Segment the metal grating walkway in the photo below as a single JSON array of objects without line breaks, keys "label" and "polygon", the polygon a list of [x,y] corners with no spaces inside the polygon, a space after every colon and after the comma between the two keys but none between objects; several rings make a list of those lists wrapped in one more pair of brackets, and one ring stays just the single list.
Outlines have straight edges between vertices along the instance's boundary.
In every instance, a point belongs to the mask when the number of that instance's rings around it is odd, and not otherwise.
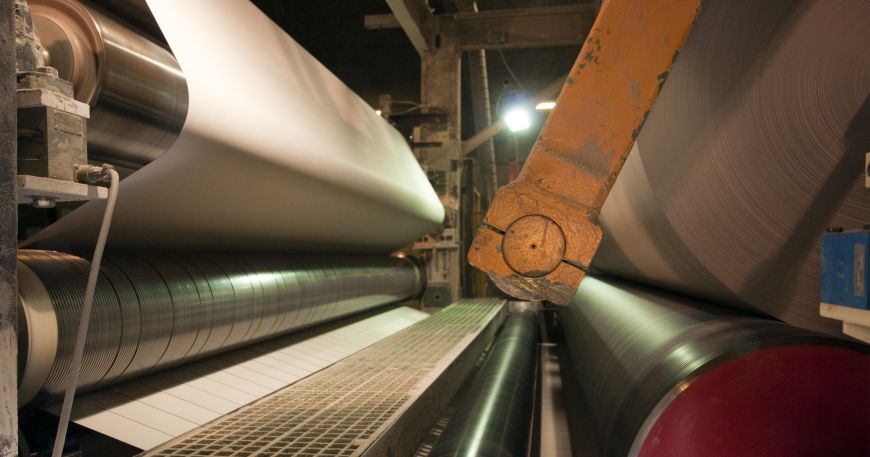
[{"label": "metal grating walkway", "polygon": [[148,456],[253,456],[279,455],[312,456],[349,456],[362,455],[448,370],[462,364],[455,362],[487,329],[492,333],[502,317],[504,301],[497,299],[477,299],[461,301],[430,317],[293,385],[238,410],[166,444],[141,454]]}]

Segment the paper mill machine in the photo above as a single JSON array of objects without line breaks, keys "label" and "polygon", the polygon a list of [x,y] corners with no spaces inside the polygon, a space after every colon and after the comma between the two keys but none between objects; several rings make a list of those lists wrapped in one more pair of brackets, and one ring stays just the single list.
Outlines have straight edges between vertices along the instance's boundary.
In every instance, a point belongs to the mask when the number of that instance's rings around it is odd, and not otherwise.
[{"label": "paper mill machine", "polygon": [[[398,132],[388,96],[377,113],[254,5],[246,1],[0,0],[0,38],[3,244],[0,257],[0,455],[90,455],[662,456],[870,456],[870,376],[867,245],[870,216],[870,4],[863,0],[608,0],[596,2],[542,2],[532,9],[490,9],[481,1],[386,0],[392,13],[372,28],[401,27],[421,57],[421,120],[409,139]],[[562,89],[519,175],[495,192],[496,176],[475,183],[471,167],[486,166],[488,139],[506,128],[503,120],[463,137],[460,62],[470,62],[471,93],[486,92],[486,50],[568,45],[581,49],[568,75],[549,86]],[[472,265],[487,274],[493,286],[483,298],[473,282]],[[470,194],[483,193],[483,224],[474,228]]]}]

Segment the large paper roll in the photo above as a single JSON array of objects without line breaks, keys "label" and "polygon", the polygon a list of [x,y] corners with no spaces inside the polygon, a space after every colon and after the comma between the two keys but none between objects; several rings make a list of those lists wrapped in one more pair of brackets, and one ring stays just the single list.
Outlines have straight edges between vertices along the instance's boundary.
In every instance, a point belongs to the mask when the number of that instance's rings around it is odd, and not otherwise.
[{"label": "large paper roll", "polygon": [[[149,1],[148,3],[186,78],[189,91],[189,111],[181,134],[168,152],[123,181],[108,243],[111,248],[211,249],[310,252],[385,253],[395,249],[440,226],[444,209],[402,136],[250,2],[239,0],[215,3],[203,1]],[[61,248],[88,248],[94,244],[104,202],[90,202],[38,234],[26,243]]]},{"label": "large paper roll", "polygon": [[681,53],[601,214],[606,235],[593,266],[610,274],[769,315],[808,328],[839,334],[839,322],[819,317],[818,280],[820,269],[818,237],[829,226],[859,228],[870,221],[870,191],[863,189],[863,154],[870,149],[870,51],[870,3],[863,0],[761,1],[706,0],[694,31]]},{"label": "large paper roll", "polygon": [[853,456],[870,454],[867,426],[870,421],[870,398],[867,394],[870,359],[864,346],[762,318],[758,318],[675,295],[592,276],[585,278],[574,300],[562,311],[560,320],[576,382],[572,387],[581,395],[602,457],[752,456]]}]

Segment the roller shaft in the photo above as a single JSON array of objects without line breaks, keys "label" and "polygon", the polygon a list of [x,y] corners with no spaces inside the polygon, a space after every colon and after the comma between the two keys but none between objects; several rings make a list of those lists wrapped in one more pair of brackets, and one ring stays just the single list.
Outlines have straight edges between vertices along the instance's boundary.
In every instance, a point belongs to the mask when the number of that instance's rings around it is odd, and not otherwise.
[{"label": "roller shaft", "polygon": [[466,456],[484,456],[521,457],[527,455],[533,410],[537,354],[538,331],[536,313],[527,310],[516,312],[510,316],[493,345],[489,355],[469,387],[466,398],[452,418],[430,454],[431,457]]},{"label": "roller shaft", "polygon": [[[421,274],[409,260],[374,257],[348,258],[308,258],[259,255],[217,256],[194,254],[115,253],[105,255],[97,287],[80,382],[82,391],[107,385],[215,353],[414,296],[422,289]],[[18,252],[19,270],[34,281],[22,281],[21,315],[25,317],[22,346],[27,357],[19,363],[23,371],[21,390],[32,395],[39,392],[46,396],[62,394],[70,359],[89,263],[79,257],[48,251],[23,250]],[[50,337],[53,320],[56,344],[53,357],[51,349],[38,351],[27,349],[39,347],[40,341]]]},{"label": "roller shaft", "polygon": [[73,82],[76,99],[91,106],[91,118],[88,124],[88,138],[89,158],[133,168],[138,168],[158,158],[174,143],[186,118],[188,102],[187,84],[176,60],[170,52],[99,8],[73,0],[30,0],[36,32],[42,41],[47,54],[47,65],[57,68],[60,78]]}]

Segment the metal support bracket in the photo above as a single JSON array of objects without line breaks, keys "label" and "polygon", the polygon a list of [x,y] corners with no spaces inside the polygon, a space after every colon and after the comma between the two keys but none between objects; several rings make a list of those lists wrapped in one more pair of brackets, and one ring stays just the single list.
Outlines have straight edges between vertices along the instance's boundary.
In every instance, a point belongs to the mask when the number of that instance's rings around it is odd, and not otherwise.
[{"label": "metal support bracket", "polygon": [[106,199],[108,194],[108,189],[104,187],[85,184],[71,181],[55,179],[38,176],[17,175],[18,204],[32,204],[38,207],[50,207],[59,202],[86,201],[96,199]]},{"label": "metal support bracket", "polygon": [[557,304],[567,304],[573,297],[600,243],[602,235],[598,214],[682,46],[690,33],[700,8],[701,0],[612,0],[604,4],[557,101],[519,177],[499,190],[468,253],[468,262],[486,272],[502,291],[524,300],[548,300]]}]

